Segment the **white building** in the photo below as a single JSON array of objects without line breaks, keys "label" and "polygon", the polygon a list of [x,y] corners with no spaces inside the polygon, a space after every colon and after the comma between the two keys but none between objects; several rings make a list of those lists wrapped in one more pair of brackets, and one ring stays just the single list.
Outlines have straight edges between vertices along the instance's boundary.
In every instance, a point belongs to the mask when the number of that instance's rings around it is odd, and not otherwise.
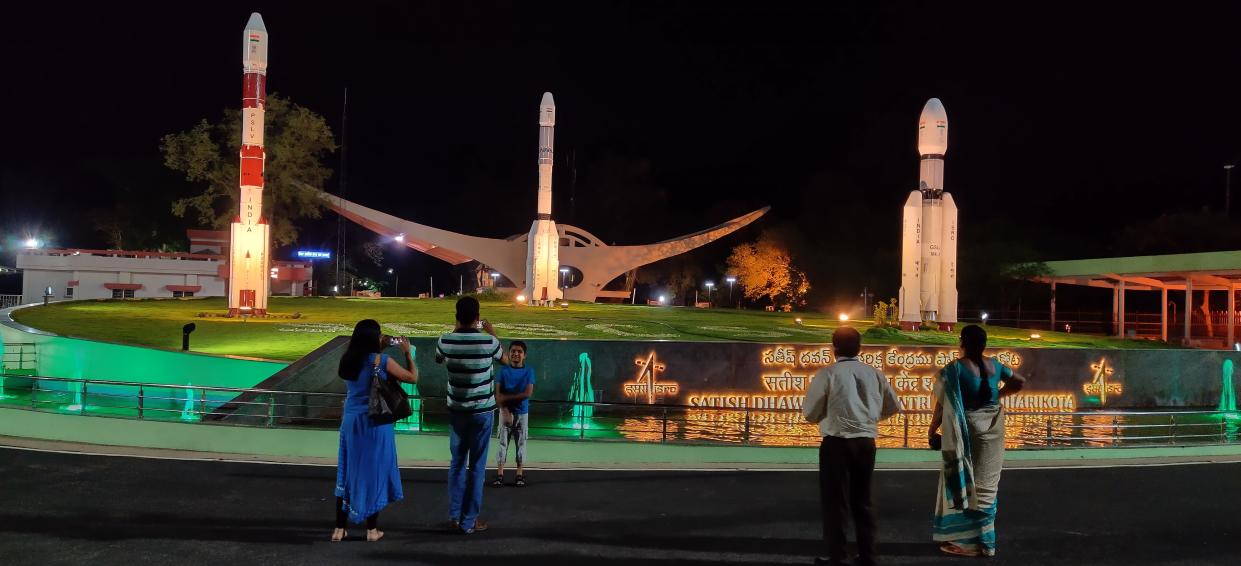
[{"label": "white building", "polygon": [[[173,253],[115,250],[57,249],[26,249],[18,252],[16,266],[23,274],[23,301],[39,302],[50,287],[53,300],[76,299],[212,297],[225,296],[228,273],[226,257],[215,232],[192,230],[190,234],[192,251],[205,253]],[[302,296],[312,294],[313,264],[302,261],[274,261],[272,268],[271,291],[273,295]],[[226,234],[222,240],[223,248],[227,247]]]}]

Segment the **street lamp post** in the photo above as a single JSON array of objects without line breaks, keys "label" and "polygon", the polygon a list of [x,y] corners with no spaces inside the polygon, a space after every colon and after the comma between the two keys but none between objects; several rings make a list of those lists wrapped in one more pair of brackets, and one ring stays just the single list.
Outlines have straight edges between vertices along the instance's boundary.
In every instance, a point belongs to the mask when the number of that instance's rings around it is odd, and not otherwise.
[{"label": "street lamp post", "polygon": [[727,276],[726,281],[730,285],[729,302],[732,305],[733,289],[736,279],[734,276]]},{"label": "street lamp post", "polygon": [[389,274],[394,276],[394,289],[393,296],[399,296],[399,274],[396,273],[393,268],[389,268],[388,271]]},{"label": "street lamp post", "polygon": [[492,282],[493,289],[497,287],[498,283],[498,279],[501,275],[497,272],[492,272],[490,275]]},{"label": "street lamp post", "polygon": [[714,282],[709,281],[705,283],[705,284],[708,289],[709,293],[709,298],[708,300],[709,304],[713,304],[713,289],[715,285]]},{"label": "street lamp post", "polygon": [[567,268],[560,268],[559,271],[561,275],[561,283],[560,287],[563,289],[567,289],[567,276],[570,270]]}]

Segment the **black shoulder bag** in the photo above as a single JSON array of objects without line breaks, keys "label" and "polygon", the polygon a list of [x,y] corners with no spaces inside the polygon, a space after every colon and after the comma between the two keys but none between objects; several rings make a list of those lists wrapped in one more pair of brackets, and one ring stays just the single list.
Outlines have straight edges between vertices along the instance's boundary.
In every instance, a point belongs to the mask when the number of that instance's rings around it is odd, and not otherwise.
[{"label": "black shoulder bag", "polygon": [[393,378],[385,379],[380,375],[379,363],[382,357],[376,353],[372,367],[368,406],[368,416],[373,423],[381,425],[393,423],[411,416],[412,412],[407,394]]}]

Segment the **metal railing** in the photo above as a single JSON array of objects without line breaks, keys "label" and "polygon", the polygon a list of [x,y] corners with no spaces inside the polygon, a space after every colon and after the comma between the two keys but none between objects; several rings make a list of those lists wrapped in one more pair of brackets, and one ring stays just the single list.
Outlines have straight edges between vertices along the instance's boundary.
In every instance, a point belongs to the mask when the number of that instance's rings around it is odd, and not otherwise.
[{"label": "metal railing", "polygon": [[[339,426],[345,395],[340,393],[306,392],[32,376],[0,375],[0,407],[129,419],[190,422],[220,425],[325,429]],[[805,422],[798,409],[718,408],[620,403],[585,403],[531,400],[529,423],[531,438],[789,446],[811,446],[821,440],[817,424]],[[1241,441],[1241,413],[1207,410],[1132,411],[1101,411],[1051,412],[1006,411],[1006,445],[1012,448],[1138,446],[1235,443]],[[882,448],[925,448],[930,415],[929,411],[905,411],[880,423],[877,443]],[[443,397],[411,396],[415,416],[396,425],[398,432],[447,432],[449,416]]]},{"label": "metal railing", "polygon": [[0,373],[6,372],[21,375],[34,374],[37,367],[37,343],[23,343],[9,342],[0,344]]}]

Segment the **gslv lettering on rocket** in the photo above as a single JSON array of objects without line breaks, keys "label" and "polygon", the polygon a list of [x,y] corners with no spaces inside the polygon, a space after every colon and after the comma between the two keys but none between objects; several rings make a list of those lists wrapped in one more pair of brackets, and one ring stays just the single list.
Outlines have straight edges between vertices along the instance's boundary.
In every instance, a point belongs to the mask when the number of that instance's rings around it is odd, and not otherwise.
[{"label": "gslv lettering on rocket", "polygon": [[925,105],[919,118],[917,144],[921,160],[919,188],[910,194],[903,208],[901,283],[899,298],[901,325],[907,329],[915,329],[924,321],[936,323],[941,330],[951,330],[957,321],[957,208],[951,195],[943,190],[944,159],[948,146],[948,122],[945,109],[939,99],[931,98]]}]

